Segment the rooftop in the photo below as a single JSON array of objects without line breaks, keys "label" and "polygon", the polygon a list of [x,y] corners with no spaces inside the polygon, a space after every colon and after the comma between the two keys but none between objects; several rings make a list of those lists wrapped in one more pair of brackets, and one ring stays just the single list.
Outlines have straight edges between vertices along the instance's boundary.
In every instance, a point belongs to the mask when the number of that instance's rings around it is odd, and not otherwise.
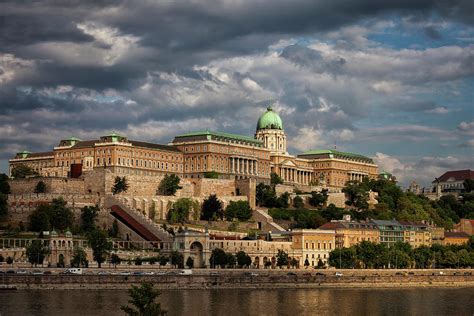
[{"label": "rooftop", "polygon": [[330,155],[338,157],[346,157],[356,159],[360,159],[364,160],[369,161],[373,163],[372,159],[363,155],[347,152],[338,151],[334,150],[322,149],[324,150],[312,150],[299,154],[298,153],[298,157],[305,156],[325,155],[330,156]]},{"label": "rooftop", "polygon": [[218,137],[225,138],[242,141],[260,144],[262,144],[263,143],[259,140],[255,139],[252,137],[241,135],[222,132],[218,132],[206,130],[207,131],[199,131],[187,133],[175,136],[175,139],[190,137],[202,136],[206,136],[208,140],[209,139],[213,137]]},{"label": "rooftop", "polygon": [[474,171],[473,171],[469,169],[465,170],[461,170],[449,171],[446,172],[441,176],[433,181],[432,183],[436,183],[437,181],[441,182],[445,182],[451,179],[453,179],[453,181],[463,181],[467,179],[474,179]]}]

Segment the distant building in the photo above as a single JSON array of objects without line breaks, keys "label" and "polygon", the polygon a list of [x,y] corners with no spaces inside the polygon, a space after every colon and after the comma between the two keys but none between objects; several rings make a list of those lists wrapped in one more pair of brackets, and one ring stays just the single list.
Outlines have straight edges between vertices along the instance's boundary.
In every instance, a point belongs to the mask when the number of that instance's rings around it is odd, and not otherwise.
[{"label": "distant building", "polygon": [[453,193],[460,193],[464,191],[464,186],[463,184],[465,180],[470,179],[474,179],[474,171],[469,169],[465,170],[448,171],[446,172],[438,178],[435,179],[432,183],[432,192],[440,194],[440,193],[444,193],[448,192]]},{"label": "distant building", "polygon": [[368,241],[376,243],[380,243],[380,233],[376,225],[369,221],[351,221],[350,215],[348,215],[342,220],[334,220],[319,227],[319,229],[326,230],[333,230],[336,232],[335,239],[336,244],[336,248],[348,248],[354,246],[363,241]]},{"label": "distant building", "polygon": [[418,195],[422,193],[422,189],[419,184],[414,181],[412,181],[409,186],[407,190],[407,192],[410,192],[415,194]]},{"label": "distant building", "polygon": [[467,233],[463,232],[445,232],[445,234],[443,242],[444,245],[464,245],[468,243],[470,239],[470,237]]},{"label": "distant building", "polygon": [[404,229],[404,241],[409,244],[414,248],[422,246],[431,246],[432,240],[431,232],[428,225],[420,222],[400,221],[398,222],[403,225]]},{"label": "distant building", "polygon": [[309,266],[314,267],[318,265],[318,261],[321,260],[326,265],[329,258],[329,253],[336,248],[335,241],[335,230],[305,229],[292,230],[293,249],[296,253],[301,254],[300,266],[303,266],[306,260],[308,260]]},{"label": "distant building", "polygon": [[404,228],[402,224],[395,220],[372,220],[372,223],[376,225],[380,233],[380,243],[389,246],[389,247],[393,245],[398,242],[405,242]]},{"label": "distant building", "polygon": [[461,219],[459,223],[454,225],[453,230],[453,231],[458,232],[462,232],[466,233],[471,236],[472,235],[474,235],[474,220],[470,219]]}]

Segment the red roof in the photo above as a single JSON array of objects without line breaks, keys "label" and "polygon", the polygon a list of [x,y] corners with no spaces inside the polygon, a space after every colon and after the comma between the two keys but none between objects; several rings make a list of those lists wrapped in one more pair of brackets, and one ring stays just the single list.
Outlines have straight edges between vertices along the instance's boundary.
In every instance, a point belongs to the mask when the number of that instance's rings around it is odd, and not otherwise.
[{"label": "red roof", "polygon": [[468,234],[464,232],[445,232],[445,238],[470,238],[469,234]]},{"label": "red roof", "polygon": [[[462,181],[468,179],[474,179],[474,171],[467,169],[468,170],[463,170],[449,171],[444,173],[441,177],[437,178],[437,181],[442,182],[446,182],[448,179],[453,178],[457,181]],[[436,184],[436,180],[432,182]]]},{"label": "red roof", "polygon": [[144,226],[137,221],[120,207],[114,204],[111,208],[111,214],[121,221],[130,228],[143,238],[148,241],[160,241],[160,238],[159,238]]},{"label": "red roof", "polygon": [[328,222],[317,228],[320,229],[333,230],[339,228],[344,228],[344,227],[341,223],[335,222]]}]

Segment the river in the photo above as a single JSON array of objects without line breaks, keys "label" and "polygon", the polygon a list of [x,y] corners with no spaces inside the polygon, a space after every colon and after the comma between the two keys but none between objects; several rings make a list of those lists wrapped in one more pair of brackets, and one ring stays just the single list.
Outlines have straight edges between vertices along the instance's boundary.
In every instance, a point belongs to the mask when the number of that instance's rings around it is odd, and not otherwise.
[{"label": "river", "polygon": [[[164,290],[159,300],[170,315],[223,315],[228,316],[239,315],[290,315],[294,316],[305,315],[474,315],[474,288],[412,288],[402,289],[305,289],[247,290],[243,289],[229,290]],[[128,302],[128,291],[82,290],[36,290],[32,291],[0,292],[0,316],[15,315],[121,315],[120,306]]]}]

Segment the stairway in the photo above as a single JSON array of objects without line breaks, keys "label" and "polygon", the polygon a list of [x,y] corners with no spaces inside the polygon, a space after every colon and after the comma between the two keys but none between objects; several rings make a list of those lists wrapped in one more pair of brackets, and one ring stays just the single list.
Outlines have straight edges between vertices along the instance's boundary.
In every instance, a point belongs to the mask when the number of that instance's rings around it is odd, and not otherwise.
[{"label": "stairway", "polygon": [[255,209],[255,210],[253,217],[257,220],[264,222],[267,226],[266,230],[277,231],[286,231],[286,229],[285,229],[276,223],[275,223],[273,219],[268,213],[268,209],[260,207],[259,207]]},{"label": "stairway", "polygon": [[104,207],[111,210],[111,214],[116,218],[121,220],[125,225],[135,227],[133,229],[143,238],[148,241],[151,237],[163,242],[172,242],[173,236],[166,231],[161,226],[145,216],[140,212],[123,203],[117,198],[113,196],[107,196],[104,201]]}]

